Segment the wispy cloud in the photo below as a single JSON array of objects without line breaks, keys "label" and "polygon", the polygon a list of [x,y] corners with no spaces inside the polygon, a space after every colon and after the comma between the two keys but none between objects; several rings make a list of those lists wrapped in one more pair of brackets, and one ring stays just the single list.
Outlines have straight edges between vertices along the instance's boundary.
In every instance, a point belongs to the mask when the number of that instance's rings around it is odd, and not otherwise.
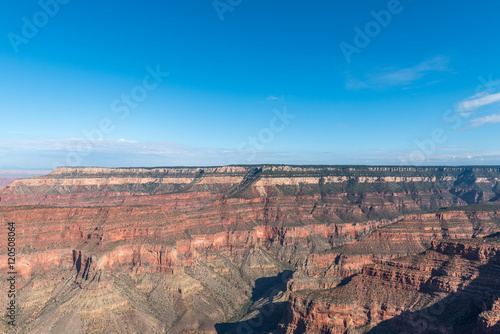
[{"label": "wispy cloud", "polygon": [[481,117],[475,118],[469,121],[470,125],[471,128],[475,128],[480,127],[486,125],[496,124],[500,123],[500,112],[496,114]]},{"label": "wispy cloud", "polygon": [[[413,150],[370,150],[368,151],[360,151],[342,155],[326,152],[304,154],[307,159],[308,163],[325,164],[358,164],[381,165],[394,165],[409,164],[407,157]],[[425,157],[425,160],[416,162],[417,165],[429,166],[448,165],[496,165],[500,163],[500,151],[479,151],[462,148],[446,148],[447,149],[438,150],[434,153]]]},{"label": "wispy cloud", "polygon": [[[489,88],[459,102],[455,112],[466,120],[464,129],[477,128],[482,126],[500,123],[500,114],[498,111],[498,107],[500,103],[500,92],[495,92],[495,88],[500,87],[500,81],[497,80],[489,83]],[[468,118],[480,112],[483,113],[488,113],[488,115],[468,119]]]},{"label": "wispy cloud", "polygon": [[[424,161],[415,162],[418,165],[494,165],[498,165],[500,162],[500,151],[481,151],[466,149],[437,149],[435,153],[430,155],[426,156]],[[400,157],[404,157],[400,161],[407,161],[406,157],[411,153],[409,151],[401,152]],[[392,156],[395,152],[388,152],[388,156]]]},{"label": "wispy cloud", "polygon": [[267,101],[284,101],[284,96],[281,96],[271,95],[266,98]]},{"label": "wispy cloud", "polygon": [[459,112],[460,111],[466,112],[475,110],[481,107],[489,105],[495,103],[500,102],[500,93],[490,94],[486,94],[486,92],[482,92],[481,96],[475,96],[466,100],[460,102],[458,108]]},{"label": "wispy cloud", "polygon": [[[0,155],[5,154],[2,158],[2,163],[23,168],[29,168],[52,169],[56,167],[72,165],[81,166],[128,167],[141,166],[145,167],[164,166],[201,166],[214,165],[245,164],[249,163],[247,154],[234,148],[203,148],[191,147],[174,143],[158,142],[141,142],[123,139],[117,140],[102,140],[91,142],[91,146],[84,146],[90,144],[86,139],[75,138],[71,139],[0,142]],[[403,158],[409,155],[409,151],[380,151],[351,152],[347,153],[308,151],[262,151],[254,152],[255,156],[251,163],[316,164],[371,164],[375,165],[388,164],[399,165]],[[437,151],[421,163],[425,165],[493,164],[500,164],[500,151],[490,151],[486,152],[472,151],[466,148],[450,147]],[[76,152],[81,155],[82,159],[79,163],[75,164],[68,160],[68,155]],[[89,149],[81,151],[77,149]]]},{"label": "wispy cloud", "polygon": [[452,147],[446,147],[442,148],[438,148],[435,150],[440,151],[465,151],[469,150],[468,148]]},{"label": "wispy cloud", "polygon": [[62,151],[90,153],[122,153],[145,154],[176,154],[187,153],[193,150],[189,147],[174,143],[162,142],[157,142],[143,143],[136,141],[123,139],[113,140],[90,140],[83,138],[71,138],[67,139],[47,140],[29,140],[4,142],[0,144],[0,152],[58,152]]},{"label": "wispy cloud", "polygon": [[278,161],[291,162],[295,154],[288,152],[266,151],[247,152],[233,148],[210,148],[192,147],[175,143],[163,142],[140,142],[126,139],[110,140],[99,140],[91,141],[81,138],[70,138],[68,139],[44,140],[8,141],[0,142],[0,155],[4,155],[2,162],[14,166],[29,166],[35,168],[52,168],[69,165],[122,167],[131,166],[147,166],[202,165],[244,164],[249,163],[248,157],[251,153],[255,157],[252,161],[256,163],[270,163]]},{"label": "wispy cloud", "polygon": [[[375,89],[398,87],[403,87],[407,88],[414,84],[419,83],[426,77],[433,73],[442,72],[447,72],[451,71],[448,65],[449,63],[449,58],[442,56],[438,56],[420,63],[412,67],[404,68],[386,68],[366,75],[361,78],[350,77],[346,82],[346,88],[353,90],[368,89],[366,88]],[[440,81],[432,78],[425,84],[431,84]]]}]

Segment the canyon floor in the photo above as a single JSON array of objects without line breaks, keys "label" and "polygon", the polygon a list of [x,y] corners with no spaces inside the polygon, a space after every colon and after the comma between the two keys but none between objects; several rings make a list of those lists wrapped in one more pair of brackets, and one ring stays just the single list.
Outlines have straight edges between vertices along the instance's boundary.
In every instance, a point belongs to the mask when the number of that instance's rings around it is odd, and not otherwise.
[{"label": "canyon floor", "polygon": [[[7,260],[7,223],[16,227],[16,326],[9,326],[7,312],[0,322],[0,331],[4,333],[297,333],[500,333],[500,167],[291,166],[277,165],[184,168],[58,168],[47,175],[14,180],[0,190],[0,218],[3,224],[0,270],[6,275],[9,270]],[[9,302],[6,282],[5,293],[0,295],[2,306]]]}]

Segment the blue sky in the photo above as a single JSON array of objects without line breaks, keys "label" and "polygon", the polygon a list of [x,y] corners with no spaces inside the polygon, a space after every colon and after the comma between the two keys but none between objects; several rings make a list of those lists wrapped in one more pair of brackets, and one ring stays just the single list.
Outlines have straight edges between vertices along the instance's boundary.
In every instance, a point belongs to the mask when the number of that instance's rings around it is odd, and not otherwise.
[{"label": "blue sky", "polygon": [[417,165],[500,164],[500,83],[499,2],[491,0],[473,3],[468,1],[316,1],[309,3],[294,1],[223,0],[211,1],[121,1],[119,5],[97,1],[42,0],[8,2],[0,12],[0,113],[0,168],[51,169],[58,165],[129,166],[217,165],[237,163],[350,164],[413,164]]}]

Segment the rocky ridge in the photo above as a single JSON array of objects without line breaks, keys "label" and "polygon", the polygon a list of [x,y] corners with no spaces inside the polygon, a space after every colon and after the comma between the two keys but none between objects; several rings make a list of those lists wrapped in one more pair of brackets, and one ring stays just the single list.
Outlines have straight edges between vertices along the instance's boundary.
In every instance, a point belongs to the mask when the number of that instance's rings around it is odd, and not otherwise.
[{"label": "rocky ridge", "polygon": [[[278,166],[229,166],[225,167],[128,169],[82,168],[58,168],[47,176],[17,180],[0,190],[0,216],[3,222],[16,222],[20,253],[18,260],[21,313],[19,331],[30,333],[100,333],[104,332],[181,333],[186,330],[201,330],[213,333],[217,325],[232,319],[246,321],[258,315],[265,300],[256,300],[256,282],[290,270],[295,272],[275,302],[292,306],[287,313],[292,326],[297,319],[293,314],[301,314],[306,322],[307,313],[294,312],[304,291],[318,292],[351,286],[371,268],[402,256],[413,256],[432,246],[435,240],[458,238],[481,238],[500,231],[497,204],[499,191],[499,168],[447,168],[323,166],[318,167]],[[474,320],[487,331],[495,326],[496,308],[492,306]],[[402,306],[394,302],[395,311],[384,317],[374,317],[362,326],[372,325],[398,313]],[[468,209],[444,209],[448,207],[466,204]],[[253,301],[249,315],[241,315]],[[300,333],[283,322],[281,327]],[[5,240],[0,240],[0,247],[5,250]]]},{"label": "rocky ridge", "polygon": [[286,316],[287,333],[445,333],[494,333],[498,328],[498,304],[500,296],[500,239],[473,239],[441,241],[433,241],[429,250],[416,255],[380,262],[365,266],[360,274],[352,278],[351,282],[321,292],[304,290],[292,294]]}]

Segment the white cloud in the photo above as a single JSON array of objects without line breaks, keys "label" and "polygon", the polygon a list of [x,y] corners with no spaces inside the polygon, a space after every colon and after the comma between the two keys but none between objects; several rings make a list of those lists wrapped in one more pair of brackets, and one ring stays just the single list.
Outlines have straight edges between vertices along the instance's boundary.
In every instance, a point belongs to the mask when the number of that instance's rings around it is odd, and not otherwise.
[{"label": "white cloud", "polygon": [[447,147],[443,148],[438,148],[435,150],[440,151],[464,151],[468,150],[467,148],[453,147]]},{"label": "white cloud", "polygon": [[[164,166],[198,166],[240,164],[280,163],[287,164],[400,164],[403,158],[407,158],[410,152],[402,151],[370,151],[345,153],[305,151],[257,151],[254,159],[248,160],[249,155],[234,148],[198,148],[172,143],[161,142],[151,143],[126,140],[105,140],[90,142],[84,139],[73,138],[73,139],[21,141],[0,142],[0,154],[4,165],[26,168],[52,169],[59,166],[87,166],[126,167],[141,166],[145,167]],[[424,164],[428,165],[485,164],[500,164],[500,152],[491,152],[470,151],[469,149],[452,147],[438,150],[432,156],[426,157]],[[73,157],[75,152],[81,157],[81,161]],[[88,150],[78,151],[79,148],[87,148]]]},{"label": "white cloud", "polygon": [[280,102],[285,100],[284,96],[279,96],[271,95],[266,98],[267,101],[280,101]]},{"label": "white cloud", "polygon": [[[467,151],[469,152],[458,153],[460,152],[450,153],[437,153],[433,154],[426,157],[425,161],[417,163],[423,165],[491,165],[496,165],[500,163],[500,151]],[[407,155],[404,155],[405,159],[406,159]]]},{"label": "white cloud", "polygon": [[63,152],[82,152],[82,154],[97,153],[121,153],[144,154],[169,154],[186,152],[190,148],[174,143],[141,143],[134,141],[124,139],[114,140],[90,140],[82,138],[71,138],[67,139],[47,140],[37,140],[9,141],[0,143],[0,151],[5,152],[15,152],[19,153],[24,152],[50,152],[54,153]]},{"label": "white cloud", "polygon": [[470,126],[471,128],[475,128],[480,127],[486,125],[496,124],[500,123],[500,112],[496,114],[490,115],[476,118],[469,121]]},{"label": "white cloud", "polygon": [[[196,165],[216,165],[282,162],[292,162],[294,155],[288,152],[265,151],[247,152],[229,148],[206,148],[192,147],[175,143],[161,142],[140,142],[126,139],[112,140],[101,140],[91,141],[81,138],[69,138],[71,139],[11,141],[0,143],[0,155],[4,154],[6,158],[1,161],[13,166],[19,166],[23,168],[54,168],[58,166],[107,166],[111,167],[138,166],[150,167],[155,166]],[[251,155],[256,157],[251,160],[247,159]]]},{"label": "white cloud", "polygon": [[[441,56],[436,57],[418,64],[412,67],[406,68],[388,68],[366,75],[361,79],[350,77],[346,83],[346,88],[354,90],[369,88],[377,89],[381,88],[396,87],[398,86],[407,87],[421,80],[432,73],[439,72],[449,72],[450,70],[448,66],[449,60],[447,57]],[[427,83],[430,84],[437,82],[435,79]]]},{"label": "white cloud", "polygon": [[[485,83],[483,88],[487,88],[487,89],[459,102],[456,108],[456,114],[464,118],[468,118],[479,112],[490,114],[488,115],[469,119],[465,122],[466,126],[463,128],[466,129],[477,128],[482,126],[500,123],[500,114],[495,108],[500,102],[500,92],[497,91],[500,86],[500,81],[492,81]],[[498,88],[496,93],[494,88]]]},{"label": "white cloud", "polygon": [[346,89],[351,90],[358,90],[363,89],[370,88],[370,86],[367,82],[360,80],[356,78],[349,78],[346,82]]},{"label": "white cloud", "polygon": [[496,93],[494,94],[480,94],[480,96],[477,95],[469,99],[460,102],[457,109],[461,112],[466,112],[475,110],[481,107],[495,103],[500,101],[500,93]]}]

